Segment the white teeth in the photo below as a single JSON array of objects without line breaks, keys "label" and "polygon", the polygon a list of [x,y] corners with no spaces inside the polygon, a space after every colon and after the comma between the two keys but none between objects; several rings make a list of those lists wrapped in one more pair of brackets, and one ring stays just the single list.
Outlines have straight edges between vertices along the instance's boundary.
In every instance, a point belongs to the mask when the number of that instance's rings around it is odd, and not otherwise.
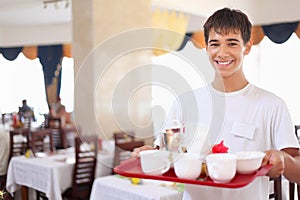
[{"label": "white teeth", "polygon": [[232,61],[228,61],[224,62],[218,61],[218,64],[223,65],[231,64],[229,63]]}]

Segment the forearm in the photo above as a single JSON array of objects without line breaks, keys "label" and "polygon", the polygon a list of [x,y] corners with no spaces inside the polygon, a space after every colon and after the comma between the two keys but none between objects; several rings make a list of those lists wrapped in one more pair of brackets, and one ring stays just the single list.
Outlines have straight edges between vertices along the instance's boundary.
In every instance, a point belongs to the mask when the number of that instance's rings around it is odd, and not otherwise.
[{"label": "forearm", "polygon": [[286,152],[284,152],[284,174],[283,174],[290,182],[294,182],[298,184],[300,184],[300,155],[294,156],[293,156]]}]

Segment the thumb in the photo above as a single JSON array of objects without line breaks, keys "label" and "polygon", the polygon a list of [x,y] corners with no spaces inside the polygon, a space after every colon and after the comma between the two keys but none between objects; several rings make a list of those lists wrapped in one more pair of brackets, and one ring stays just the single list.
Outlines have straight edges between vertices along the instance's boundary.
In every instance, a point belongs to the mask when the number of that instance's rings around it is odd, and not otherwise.
[{"label": "thumb", "polygon": [[265,166],[265,165],[269,164],[270,156],[271,158],[271,153],[267,151],[264,153],[266,153],[263,159],[261,166]]}]

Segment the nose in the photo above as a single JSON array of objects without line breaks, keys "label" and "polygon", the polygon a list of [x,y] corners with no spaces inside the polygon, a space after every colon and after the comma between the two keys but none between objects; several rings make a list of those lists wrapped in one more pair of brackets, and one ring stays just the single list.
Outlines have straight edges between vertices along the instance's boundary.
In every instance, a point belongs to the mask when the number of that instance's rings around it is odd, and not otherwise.
[{"label": "nose", "polygon": [[222,59],[227,57],[228,55],[228,49],[225,45],[221,45],[220,47],[217,56],[218,54],[218,57]]}]

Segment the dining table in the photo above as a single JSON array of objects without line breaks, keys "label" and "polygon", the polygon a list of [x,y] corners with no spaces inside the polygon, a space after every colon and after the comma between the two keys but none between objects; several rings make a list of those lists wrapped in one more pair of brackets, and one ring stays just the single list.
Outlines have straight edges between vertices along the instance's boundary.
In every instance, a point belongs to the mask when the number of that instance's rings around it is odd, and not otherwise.
[{"label": "dining table", "polygon": [[108,176],[96,178],[93,184],[90,200],[100,200],[98,199],[113,200],[127,199],[138,200],[136,199],[143,200],[181,200],[183,193],[184,185],[180,183],[156,180],[144,179],[138,179],[138,180],[125,177],[118,175],[112,175]]},{"label": "dining table", "polygon": [[[62,149],[50,154],[44,153],[39,153],[34,156],[27,157],[25,156],[18,156],[12,157],[8,167],[7,178],[7,182],[6,186],[9,193],[13,194],[21,188],[30,188],[45,193],[49,200],[61,200],[62,198],[61,194],[72,185],[72,177],[75,160],[75,148],[68,148],[66,149]],[[106,176],[112,174],[113,159],[114,153],[105,149],[103,149],[98,151],[95,177]],[[28,193],[25,192],[25,195],[22,195],[22,199],[28,198]]]}]

